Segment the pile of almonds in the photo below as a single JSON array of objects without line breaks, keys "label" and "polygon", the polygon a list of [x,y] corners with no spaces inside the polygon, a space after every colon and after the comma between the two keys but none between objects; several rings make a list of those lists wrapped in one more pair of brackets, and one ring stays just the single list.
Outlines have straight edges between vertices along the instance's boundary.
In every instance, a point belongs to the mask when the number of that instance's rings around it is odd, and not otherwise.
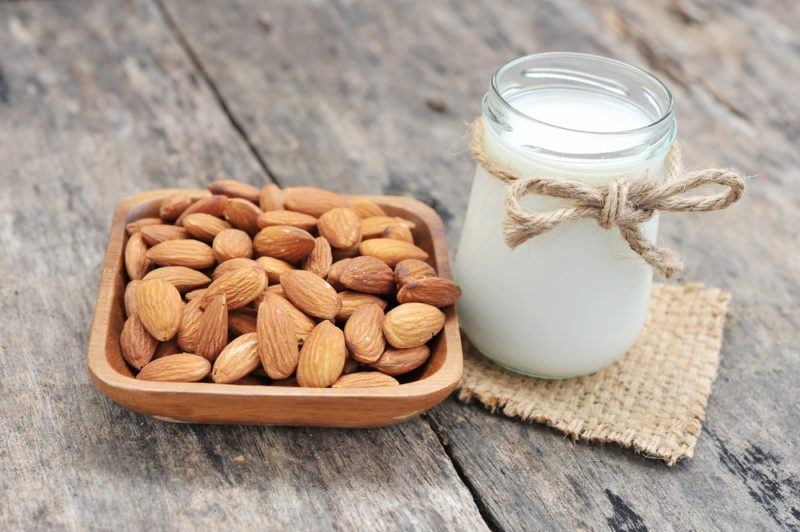
[{"label": "pile of almonds", "polygon": [[314,387],[367,387],[397,385],[404,376],[423,365],[430,356],[429,342],[442,328],[446,318],[440,308],[452,305],[462,292],[454,282],[440,277],[427,262],[428,254],[414,244],[414,222],[386,214],[378,204],[360,199],[351,200],[329,191],[311,187],[285,188],[268,183],[261,189],[233,180],[221,180],[208,185],[211,195],[193,202],[188,192],[177,192],[163,199],[157,216],[129,222],[124,259],[129,279],[124,298],[126,317],[120,340],[123,356],[140,379],[181,382],[211,381],[226,384],[259,384]]}]

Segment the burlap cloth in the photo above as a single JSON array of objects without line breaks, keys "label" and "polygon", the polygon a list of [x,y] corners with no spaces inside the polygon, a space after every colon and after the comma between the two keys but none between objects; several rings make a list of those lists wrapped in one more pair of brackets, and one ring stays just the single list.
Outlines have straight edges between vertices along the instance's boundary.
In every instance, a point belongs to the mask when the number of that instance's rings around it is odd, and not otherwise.
[{"label": "burlap cloth", "polygon": [[585,377],[563,380],[542,380],[511,373],[493,364],[466,343],[463,380],[460,385],[459,399],[465,402],[476,400],[492,411],[525,421],[543,423],[579,440],[601,443],[612,442],[664,461],[671,467],[679,460],[691,458],[700,432],[708,397],[717,372],[725,318],[731,294],[697,284],[681,286],[654,284],[648,318],[636,343],[619,361],[599,372]]}]

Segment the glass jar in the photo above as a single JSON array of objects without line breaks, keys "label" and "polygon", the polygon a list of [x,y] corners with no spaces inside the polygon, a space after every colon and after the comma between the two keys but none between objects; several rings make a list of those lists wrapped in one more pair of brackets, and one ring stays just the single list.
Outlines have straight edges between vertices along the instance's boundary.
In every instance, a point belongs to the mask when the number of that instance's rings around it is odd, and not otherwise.
[{"label": "glass jar", "polygon": [[[627,351],[639,334],[647,313],[653,273],[651,267],[627,245],[616,228],[602,229],[595,221],[586,220],[560,225],[512,250],[505,244],[502,227],[505,220],[504,199],[507,185],[480,168],[476,169],[454,272],[464,292],[457,305],[462,329],[476,348],[499,365],[516,372],[547,378],[566,378],[592,373],[612,363]],[[667,87],[652,74],[621,62],[596,56],[572,53],[544,53],[518,58],[502,66],[492,77],[490,89],[482,101],[483,143],[487,154],[523,176],[563,177],[601,186],[618,176],[664,178],[666,155],[676,135],[673,98]],[[530,211],[546,211],[570,205],[567,200],[527,194],[519,202]],[[659,219],[655,216],[641,226],[646,238],[655,241]]]}]

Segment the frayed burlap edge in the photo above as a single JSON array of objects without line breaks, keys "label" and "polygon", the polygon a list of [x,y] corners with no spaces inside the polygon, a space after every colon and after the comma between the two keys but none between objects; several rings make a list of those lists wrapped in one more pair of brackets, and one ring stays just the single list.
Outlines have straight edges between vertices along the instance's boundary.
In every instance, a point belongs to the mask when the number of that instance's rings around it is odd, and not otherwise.
[{"label": "frayed burlap edge", "polygon": [[465,342],[464,375],[460,384],[459,399],[464,402],[476,400],[492,411],[528,422],[543,423],[576,439],[596,443],[615,443],[673,465],[679,460],[691,458],[700,432],[707,402],[717,372],[725,318],[730,297],[729,293],[695,284],[679,286],[656,284],[653,289],[648,317],[641,334],[629,352],[613,365],[589,376],[563,380],[542,380],[511,373],[493,364]]}]

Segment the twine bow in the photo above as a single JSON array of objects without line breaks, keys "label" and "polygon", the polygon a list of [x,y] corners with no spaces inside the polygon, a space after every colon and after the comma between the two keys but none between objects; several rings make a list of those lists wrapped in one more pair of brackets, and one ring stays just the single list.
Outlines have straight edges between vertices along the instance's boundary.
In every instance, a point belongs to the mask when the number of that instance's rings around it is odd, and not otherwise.
[{"label": "twine bow", "polygon": [[[538,176],[522,177],[489,157],[483,145],[483,123],[479,118],[472,127],[471,149],[476,162],[490,174],[508,184],[505,201],[506,219],[503,228],[506,244],[512,249],[560,224],[580,219],[594,219],[604,230],[616,225],[629,247],[666,278],[670,278],[683,270],[683,262],[675,252],[668,248],[658,246],[648,241],[642,233],[639,224],[650,219],[656,211],[671,212],[703,212],[724,209],[741,198],[745,188],[744,180],[738,172],[730,169],[710,169],[688,172],[683,172],[679,147],[673,146],[667,155],[665,180],[661,183],[649,177],[634,180],[624,177],[613,178],[606,186],[592,186],[576,180]],[[574,205],[545,212],[531,212],[522,208],[518,199],[528,194],[535,194],[571,200]],[[686,191],[712,184],[727,187],[725,191],[713,195],[697,196],[685,196]]]}]

